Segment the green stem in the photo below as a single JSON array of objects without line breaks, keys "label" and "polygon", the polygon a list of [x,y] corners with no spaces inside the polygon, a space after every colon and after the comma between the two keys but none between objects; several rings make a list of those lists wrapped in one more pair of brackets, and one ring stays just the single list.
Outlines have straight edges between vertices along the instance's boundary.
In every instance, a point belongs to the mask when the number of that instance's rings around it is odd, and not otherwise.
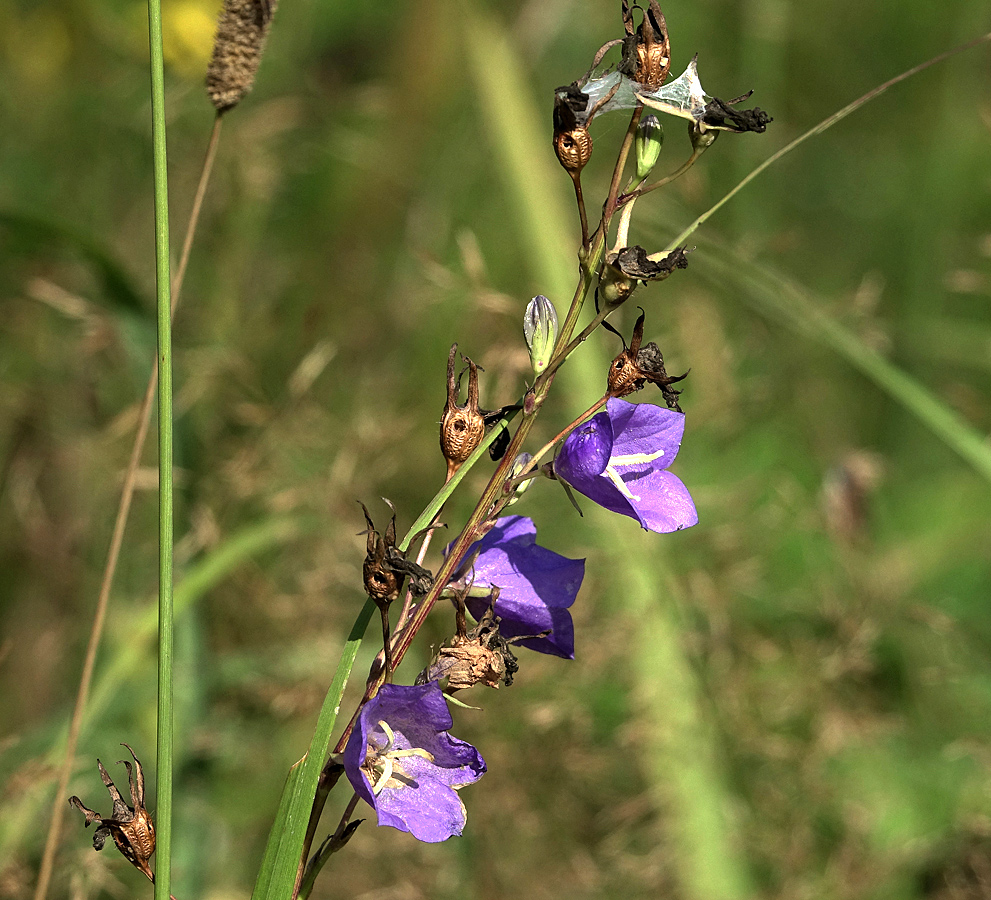
[{"label": "green stem", "polygon": [[148,0],[154,170],[155,228],[158,329],[159,399],[159,637],[156,808],[157,857],[156,866],[155,900],[169,900],[170,890],[173,771],[173,558],[173,480],[171,320],[167,167],[162,33],[160,0]]},{"label": "green stem", "polygon": [[895,85],[950,57],[983,43],[991,42],[990,32],[955,47],[907,70],[869,91],[840,110],[823,120],[779,150],[758,166],[708,210],[701,215],[684,230],[669,246],[665,252],[669,252],[684,243],[701,225],[757,176],[808,139],[823,132],[879,95]]}]

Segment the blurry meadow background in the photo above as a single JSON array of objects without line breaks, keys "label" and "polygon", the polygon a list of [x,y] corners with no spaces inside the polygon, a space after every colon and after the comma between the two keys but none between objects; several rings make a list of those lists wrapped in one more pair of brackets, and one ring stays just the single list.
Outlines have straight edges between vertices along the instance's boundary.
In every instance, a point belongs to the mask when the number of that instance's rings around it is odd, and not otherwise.
[{"label": "blurry meadow background", "polygon": [[[674,536],[650,535],[586,502],[580,520],[556,485],[539,483],[514,510],[536,519],[542,545],[589,562],[576,607],[577,660],[527,655],[513,688],[467,697],[485,711],[455,710],[455,734],[479,746],[490,772],[464,793],[469,823],[464,837],[432,846],[368,821],[317,882],[314,897],[375,898],[991,898],[991,447],[991,54],[985,44],[899,85],[764,173],[693,236],[689,270],[641,290],[615,320],[628,335],[639,303],[673,373],[692,368],[682,398],[688,429],[675,469],[694,493],[701,524]],[[173,893],[181,900],[247,897],[288,767],[304,752],[347,631],[361,603],[362,499],[382,522],[389,497],[405,530],[444,478],[436,437],[451,342],[484,366],[483,407],[514,401],[530,371],[520,322],[528,298],[544,292],[564,311],[573,291],[578,230],[570,183],[549,144],[552,89],[582,75],[599,44],[622,33],[618,0],[286,2],[277,14],[254,92],[228,116],[175,327],[178,661]],[[138,0],[0,1],[0,897],[31,898],[119,491],[154,348],[154,267],[146,8]],[[765,135],[723,135],[686,177],[639,202],[630,239],[656,251],[774,150],[880,82],[991,27],[987,6],[967,0],[855,3],[844,0],[664,0],[677,75],[697,51],[703,87],[726,99],[756,88],[752,101],[775,116]],[[130,742],[154,779],[157,541],[154,446],[147,449],[69,793],[109,812],[94,759],[122,777],[120,741]],[[202,86],[218,6],[211,0],[165,2],[173,249],[180,245],[214,113]],[[69,810],[49,897],[150,897],[150,887],[112,847],[97,855],[77,813]],[[557,379],[534,448],[598,396],[619,340],[598,332]],[[628,118],[615,113],[594,122],[595,154],[582,182],[594,217]],[[682,121],[669,119],[659,174],[678,167],[690,150]],[[486,476],[480,465],[444,513],[456,532]],[[338,790],[317,838],[333,828],[348,793]],[[408,682],[427,657],[424,640],[399,676]],[[377,641],[369,637],[354,673],[360,683]],[[446,613],[427,632],[437,644],[452,631]]]}]

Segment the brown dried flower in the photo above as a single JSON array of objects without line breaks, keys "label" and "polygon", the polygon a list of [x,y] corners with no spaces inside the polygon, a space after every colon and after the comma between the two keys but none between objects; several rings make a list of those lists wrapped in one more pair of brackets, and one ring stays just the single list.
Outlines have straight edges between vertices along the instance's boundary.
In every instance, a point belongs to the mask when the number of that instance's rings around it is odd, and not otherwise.
[{"label": "brown dried flower", "polygon": [[272,19],[277,6],[277,0],[225,0],[220,16],[210,64],[207,71],[206,85],[208,96],[220,114],[237,105],[252,88]]},{"label": "brown dried flower", "polygon": [[651,0],[639,27],[634,28],[632,9],[628,0],[622,0],[623,18],[626,37],[623,43],[623,60],[619,67],[620,71],[642,86],[654,91],[661,87],[670,70],[670,45],[666,23],[657,1]]},{"label": "brown dried flower", "polygon": [[637,319],[629,348],[625,348],[611,363],[607,378],[608,393],[611,397],[620,398],[641,390],[649,382],[657,385],[668,407],[673,410],[682,412],[677,399],[680,391],[670,388],[672,384],[682,381],[688,373],[678,376],[667,376],[662,355],[656,343],[651,342],[641,347],[645,315],[641,310],[641,314]]},{"label": "brown dried flower", "polygon": [[479,407],[478,368],[474,362],[467,357],[463,357],[469,368],[468,396],[464,405],[458,405],[458,398],[460,377],[455,377],[455,360],[458,348],[456,343],[451,346],[447,371],[447,399],[440,427],[440,446],[448,465],[447,480],[451,478],[481,443],[485,432],[485,418]]},{"label": "brown dried flower", "polygon": [[463,596],[455,595],[456,617],[456,632],[449,645],[441,648],[430,664],[415,680],[418,685],[447,678],[445,692],[450,693],[471,687],[480,682],[496,690],[502,682],[510,686],[519,667],[516,657],[510,649],[510,642],[501,635],[499,629],[500,620],[494,613],[495,602],[498,596],[498,588],[494,588],[492,602],[483,617],[473,629],[467,630],[466,609]]},{"label": "brown dried flower", "polygon": [[118,849],[127,860],[154,882],[154,875],[149,865],[149,861],[155,849],[155,833],[153,821],[145,806],[145,790],[143,770],[141,764],[128,744],[123,743],[134,760],[134,768],[129,761],[117,761],[127,768],[132,806],[126,803],[101,762],[96,760],[103,781],[113,801],[113,811],[111,817],[104,817],[84,805],[77,796],[69,797],[69,803],[85,814],[85,827],[93,823],[100,823],[93,837],[93,848],[101,851],[109,834],[112,838]]},{"label": "brown dried flower", "polygon": [[429,590],[433,579],[430,571],[406,559],[404,553],[396,547],[396,519],[394,506],[387,500],[388,504],[393,511],[393,515],[383,536],[376,530],[366,507],[361,504],[368,528],[367,537],[366,557],[363,563],[363,580],[366,593],[380,606],[387,605],[399,597],[406,576],[410,577],[410,588],[416,596],[424,594]]}]

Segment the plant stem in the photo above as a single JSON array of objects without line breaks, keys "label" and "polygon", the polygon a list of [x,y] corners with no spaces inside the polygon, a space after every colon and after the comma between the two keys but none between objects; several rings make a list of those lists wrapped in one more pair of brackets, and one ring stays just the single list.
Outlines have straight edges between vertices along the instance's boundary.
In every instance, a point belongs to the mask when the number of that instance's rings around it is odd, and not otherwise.
[{"label": "plant stem", "polygon": [[[136,485],[137,476],[149,429],[151,410],[158,384],[158,360],[157,353],[138,415],[138,425],[125,474],[87,645],[53,802],[45,846],[33,900],[45,900],[49,887],[66,808],[65,799],[75,760],[76,751],[90,692],[97,653],[101,642],[112,587]],[[178,269],[172,281],[171,308],[173,318],[178,304],[206,190],[210,178],[219,140],[221,118],[218,114],[214,123],[190,214]]]},{"label": "plant stem", "polygon": [[161,0],[148,0],[153,137],[159,388],[159,627],[157,761],[156,768],[156,819],[157,847],[155,900],[170,900],[173,768],[173,478],[171,316],[167,166],[161,8]]}]

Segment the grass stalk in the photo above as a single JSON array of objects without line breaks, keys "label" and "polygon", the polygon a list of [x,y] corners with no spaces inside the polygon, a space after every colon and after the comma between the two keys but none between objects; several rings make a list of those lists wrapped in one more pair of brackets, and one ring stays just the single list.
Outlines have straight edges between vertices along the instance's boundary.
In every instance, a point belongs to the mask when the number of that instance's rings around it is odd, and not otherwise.
[{"label": "grass stalk", "polygon": [[[102,639],[110,597],[136,486],[137,475],[149,431],[151,412],[158,385],[159,363],[157,353],[138,415],[138,425],[124,477],[119,502],[106,559],[69,727],[65,751],[60,766],[57,786],[54,795],[46,840],[33,900],[45,900],[49,889],[66,809],[66,799],[80,735],[90,694],[96,658]],[[215,118],[198,184],[196,189],[177,270],[172,282],[170,307],[173,318],[177,308],[219,142],[222,118],[219,114]]]},{"label": "grass stalk", "polygon": [[159,383],[158,388],[159,514],[159,632],[156,788],[157,847],[155,900],[170,900],[174,724],[173,701],[173,477],[171,310],[167,166],[161,1],[148,0],[154,175],[155,241]]}]

